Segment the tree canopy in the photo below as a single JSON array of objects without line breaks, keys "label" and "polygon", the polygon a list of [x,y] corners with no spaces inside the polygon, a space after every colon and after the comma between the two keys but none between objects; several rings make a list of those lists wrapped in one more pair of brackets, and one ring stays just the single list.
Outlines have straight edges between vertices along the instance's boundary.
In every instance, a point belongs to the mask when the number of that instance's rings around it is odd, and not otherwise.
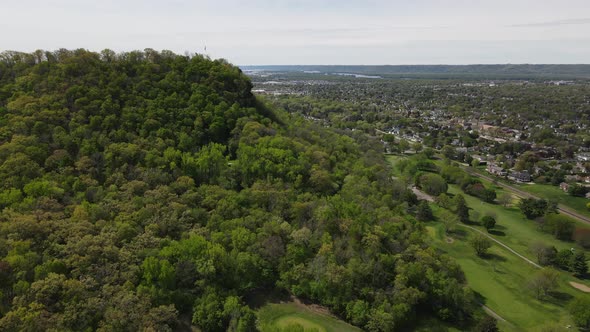
[{"label": "tree canopy", "polygon": [[252,331],[256,320],[248,298],[277,288],[328,307],[336,314],[369,331],[389,331],[412,325],[414,316],[425,313],[456,324],[468,320],[474,307],[474,298],[458,265],[428,246],[424,239],[425,230],[409,211],[416,202],[404,186],[391,179],[378,142],[360,133],[338,132],[270,107],[252,95],[250,80],[226,61],[147,50],[117,54],[107,49],[99,53],[64,49],[53,52],[38,51],[32,54],[9,52],[0,54],[0,200],[0,329],[80,331],[172,330],[192,324],[206,331]]}]

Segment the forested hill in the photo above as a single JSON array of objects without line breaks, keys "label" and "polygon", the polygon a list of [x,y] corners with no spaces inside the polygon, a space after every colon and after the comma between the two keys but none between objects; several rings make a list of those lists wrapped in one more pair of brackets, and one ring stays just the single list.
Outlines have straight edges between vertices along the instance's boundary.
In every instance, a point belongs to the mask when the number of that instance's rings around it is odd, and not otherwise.
[{"label": "forested hill", "polygon": [[400,78],[431,78],[496,79],[590,79],[590,64],[490,64],[488,65],[376,65],[372,66],[342,65],[337,66],[327,65],[313,66],[309,65],[267,66],[241,66],[246,70],[263,70],[283,72],[316,72],[320,74],[329,73],[349,73],[369,75],[381,75],[385,77]]},{"label": "forested hill", "polygon": [[381,153],[382,146],[361,135],[352,138],[265,106],[250,93],[251,83],[238,69],[224,61],[152,51],[122,53],[59,50],[55,52],[1,53],[0,59],[0,330],[119,331],[190,329],[191,323],[204,331],[251,331],[256,329],[256,316],[250,300],[278,289],[326,306],[345,320],[371,331],[390,331],[411,325],[417,315],[428,315],[460,325],[471,320],[474,299],[457,264],[438,254],[424,242],[424,227],[414,219],[417,200],[404,184],[392,180]]}]

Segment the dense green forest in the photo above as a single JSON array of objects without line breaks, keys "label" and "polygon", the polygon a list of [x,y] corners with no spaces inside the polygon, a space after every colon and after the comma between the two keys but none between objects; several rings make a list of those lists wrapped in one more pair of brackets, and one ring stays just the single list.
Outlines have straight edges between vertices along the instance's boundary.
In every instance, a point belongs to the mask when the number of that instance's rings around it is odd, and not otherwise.
[{"label": "dense green forest", "polygon": [[267,106],[251,94],[251,82],[239,69],[222,60],[212,60],[198,55],[187,56],[149,50],[117,54],[108,50],[97,53],[81,50],[31,53],[5,52],[0,55],[0,303],[0,330],[119,331],[190,329],[191,324],[205,331],[255,331],[257,318],[248,299],[278,290],[324,305],[349,322],[370,331],[389,331],[413,325],[416,315],[426,315],[457,324],[470,324],[476,302],[458,265],[427,246],[424,227],[414,218],[417,200],[404,184],[393,180],[381,153],[383,146],[360,133],[354,138]]}]

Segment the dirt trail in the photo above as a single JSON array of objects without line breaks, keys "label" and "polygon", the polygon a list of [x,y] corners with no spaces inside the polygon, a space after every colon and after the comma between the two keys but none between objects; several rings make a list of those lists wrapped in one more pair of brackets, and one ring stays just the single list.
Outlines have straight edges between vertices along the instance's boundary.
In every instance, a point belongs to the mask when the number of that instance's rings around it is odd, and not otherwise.
[{"label": "dirt trail", "polygon": [[[327,308],[320,305],[314,304],[307,304],[302,301],[302,300],[295,296],[291,295],[291,301],[299,307],[308,310],[317,314],[328,316],[339,319],[339,318],[332,314],[330,310]],[[287,303],[289,302],[284,302]]]}]

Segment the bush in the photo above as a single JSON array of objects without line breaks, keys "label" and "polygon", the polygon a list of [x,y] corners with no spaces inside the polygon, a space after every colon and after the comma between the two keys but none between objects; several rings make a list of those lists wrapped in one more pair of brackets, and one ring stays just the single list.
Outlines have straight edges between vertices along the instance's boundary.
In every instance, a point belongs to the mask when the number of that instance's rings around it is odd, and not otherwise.
[{"label": "bush", "polygon": [[447,192],[448,186],[446,182],[440,175],[432,173],[427,173],[422,175],[418,179],[418,183],[421,189],[427,193],[431,195],[437,196],[441,194]]},{"label": "bush", "polygon": [[486,315],[482,320],[478,322],[474,329],[475,332],[495,332],[499,331],[498,327],[497,326],[497,321],[495,318]]},{"label": "bush", "polygon": [[590,328],[590,299],[587,297],[581,297],[572,301],[569,306],[569,310],[577,326],[583,329]]},{"label": "bush", "polygon": [[570,185],[568,189],[568,194],[578,197],[583,197],[587,194],[586,193],[590,191],[590,188],[583,186],[575,184],[574,185]]},{"label": "bush", "polygon": [[567,241],[571,240],[575,229],[575,224],[572,220],[567,217],[558,214],[552,213],[545,217],[544,227],[543,227],[545,231],[554,235],[558,239]]}]

